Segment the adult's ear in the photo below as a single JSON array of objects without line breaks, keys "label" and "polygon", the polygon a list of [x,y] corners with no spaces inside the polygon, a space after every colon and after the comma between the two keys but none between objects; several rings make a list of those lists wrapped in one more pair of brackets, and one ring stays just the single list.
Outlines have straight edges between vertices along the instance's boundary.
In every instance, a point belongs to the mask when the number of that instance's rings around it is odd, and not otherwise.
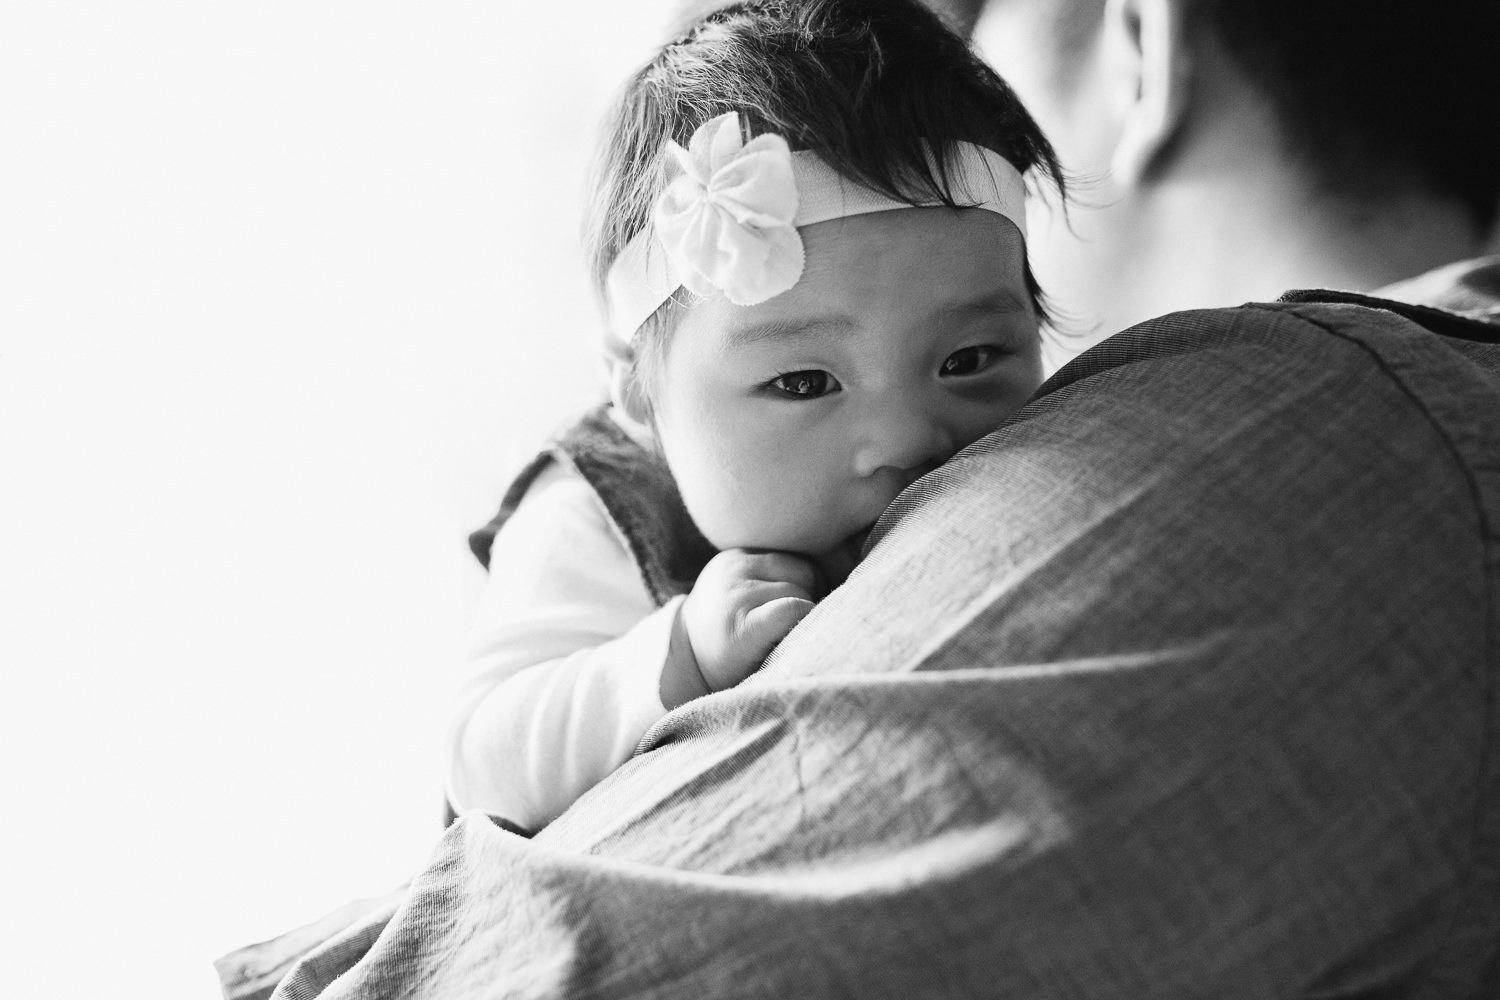
[{"label": "adult's ear", "polygon": [[1103,29],[1108,61],[1110,66],[1120,130],[1110,163],[1111,177],[1123,188],[1133,187],[1148,176],[1183,125],[1193,79],[1191,57],[1183,25],[1186,0],[1106,0]]}]

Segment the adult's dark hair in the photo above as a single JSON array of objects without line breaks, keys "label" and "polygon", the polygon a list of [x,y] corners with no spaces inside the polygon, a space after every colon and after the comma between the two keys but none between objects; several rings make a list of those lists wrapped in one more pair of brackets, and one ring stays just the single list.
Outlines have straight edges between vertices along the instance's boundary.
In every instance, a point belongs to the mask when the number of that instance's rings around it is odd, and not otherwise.
[{"label": "adult's dark hair", "polygon": [[1488,231],[1500,206],[1500,115],[1496,112],[1500,80],[1500,0],[1310,0],[1191,0],[1186,4],[1188,29],[1208,31],[1251,83],[1273,103],[1291,151],[1332,193],[1373,200],[1415,187],[1462,203],[1477,229]]},{"label": "adult's dark hair", "polygon": [[[610,265],[628,241],[649,226],[653,204],[665,184],[664,155],[668,139],[685,146],[698,126],[726,112],[739,112],[751,135],[773,132],[784,136],[793,150],[812,150],[843,175],[909,204],[936,200],[951,206],[941,154],[934,168],[927,149],[946,154],[954,141],[966,141],[996,151],[1019,169],[1061,186],[1061,174],[1050,145],[1008,85],[932,13],[911,0],[759,0],[716,9],[668,44],[630,80],[607,122],[596,171],[595,197],[585,233],[594,281],[601,294]],[[670,304],[643,331],[649,338]],[[1039,295],[1028,269],[1027,278],[1035,298]]]}]

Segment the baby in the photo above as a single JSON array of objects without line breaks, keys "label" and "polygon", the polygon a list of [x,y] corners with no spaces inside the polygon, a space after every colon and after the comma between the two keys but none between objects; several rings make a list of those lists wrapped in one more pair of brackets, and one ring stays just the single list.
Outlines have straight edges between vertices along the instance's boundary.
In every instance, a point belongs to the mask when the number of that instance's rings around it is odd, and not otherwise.
[{"label": "baby", "polygon": [[903,0],[767,0],[717,10],[667,46],[631,80],[606,129],[590,246],[608,323],[613,401],[565,434],[521,475],[474,548],[491,569],[467,686],[452,734],[447,795],[456,811],[478,808],[535,831],[628,758],[649,728],[671,708],[742,682],[826,592],[849,576],[871,527],[897,494],[1015,412],[1041,381],[1039,292],[1025,259],[1022,173],[1031,170],[1061,184],[1051,148],[1008,87],[925,9]]}]

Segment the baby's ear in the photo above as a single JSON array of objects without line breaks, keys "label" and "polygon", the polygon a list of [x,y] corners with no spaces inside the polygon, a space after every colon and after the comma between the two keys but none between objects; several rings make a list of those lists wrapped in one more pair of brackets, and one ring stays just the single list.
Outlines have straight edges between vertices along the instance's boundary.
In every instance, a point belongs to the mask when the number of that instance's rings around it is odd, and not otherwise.
[{"label": "baby's ear", "polygon": [[645,428],[651,427],[651,410],[648,395],[637,367],[630,358],[611,355],[607,357],[608,374],[611,399],[616,408],[631,421]]}]

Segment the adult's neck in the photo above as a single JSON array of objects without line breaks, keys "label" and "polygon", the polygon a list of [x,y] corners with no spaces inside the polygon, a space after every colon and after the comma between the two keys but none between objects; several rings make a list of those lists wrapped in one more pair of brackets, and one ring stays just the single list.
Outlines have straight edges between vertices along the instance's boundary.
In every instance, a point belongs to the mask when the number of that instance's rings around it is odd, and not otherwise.
[{"label": "adult's neck", "polygon": [[1240,170],[1180,175],[1160,182],[1142,196],[1136,217],[1152,234],[1134,263],[1141,273],[1170,277],[1137,284],[1141,301],[1123,303],[1136,314],[1131,322],[1179,309],[1272,299],[1291,287],[1324,287],[1367,292],[1481,251],[1483,240],[1460,205],[1416,191],[1386,194],[1378,200],[1357,201],[1325,191],[1295,169],[1246,165]]},{"label": "adult's neck", "polygon": [[[1270,300],[1291,288],[1326,287],[1368,292],[1449,262],[1482,253],[1485,241],[1459,205],[1415,189],[1358,202],[1328,192],[1283,152],[1280,137],[1266,107],[1248,100],[1191,122],[1156,173],[1125,189],[1108,181],[1076,191],[1084,206],[1071,211],[1072,238],[1053,243],[1062,250],[1037,274],[1059,307],[1063,327],[1084,335],[1069,345],[1074,351],[1103,336],[1167,312]],[[1058,216],[1044,212],[1045,226],[1058,226]]]}]

